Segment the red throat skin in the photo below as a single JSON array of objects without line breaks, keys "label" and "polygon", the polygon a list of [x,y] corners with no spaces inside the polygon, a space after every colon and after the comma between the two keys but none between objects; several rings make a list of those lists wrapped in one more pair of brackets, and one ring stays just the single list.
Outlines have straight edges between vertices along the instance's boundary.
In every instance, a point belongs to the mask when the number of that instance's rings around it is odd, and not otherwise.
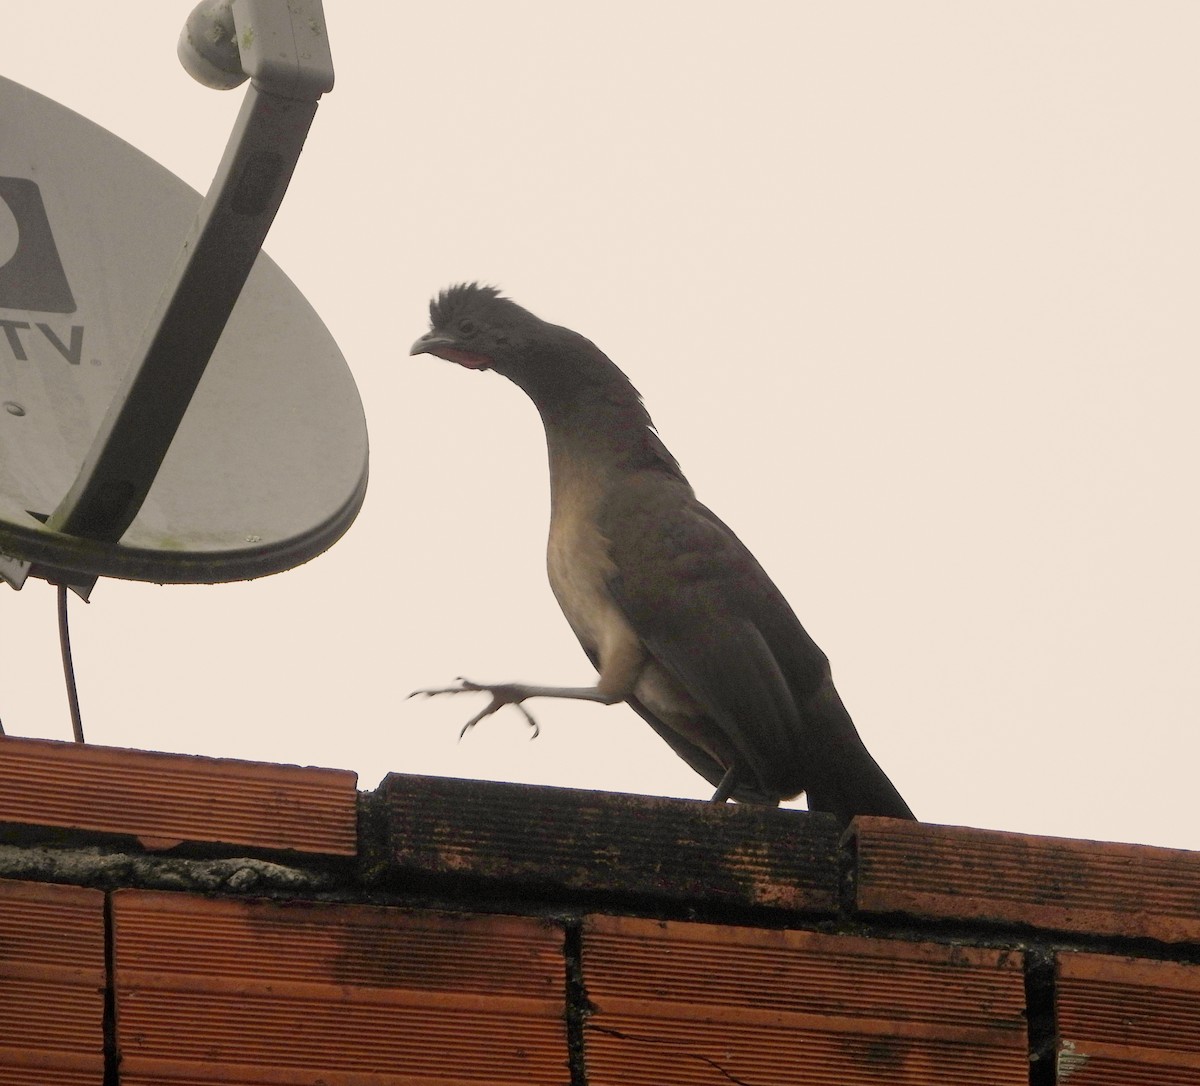
[{"label": "red throat skin", "polygon": [[449,347],[442,347],[433,352],[439,357],[469,369],[484,370],[491,368],[492,361],[489,357]]}]

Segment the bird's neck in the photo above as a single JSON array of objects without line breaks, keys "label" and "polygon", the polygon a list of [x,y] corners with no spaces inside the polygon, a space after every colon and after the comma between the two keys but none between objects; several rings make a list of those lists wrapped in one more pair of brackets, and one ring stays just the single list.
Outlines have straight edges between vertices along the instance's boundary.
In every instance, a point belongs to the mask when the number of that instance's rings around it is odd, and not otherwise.
[{"label": "bird's neck", "polygon": [[601,495],[622,478],[640,471],[664,472],[683,479],[676,461],[658,436],[638,392],[622,371],[594,344],[568,329],[547,325],[545,346],[524,359],[522,365],[497,369],[525,391],[539,411],[545,430],[549,457],[552,503],[555,509],[561,506],[566,489],[573,490],[572,503],[579,497],[580,488]]},{"label": "bird's neck", "polygon": [[537,404],[546,432],[550,474],[552,510],[583,488],[593,493],[597,498],[629,474],[647,470],[664,472],[681,477],[678,466],[655,432],[650,418],[633,388],[626,383],[625,388],[593,389],[587,395]]}]

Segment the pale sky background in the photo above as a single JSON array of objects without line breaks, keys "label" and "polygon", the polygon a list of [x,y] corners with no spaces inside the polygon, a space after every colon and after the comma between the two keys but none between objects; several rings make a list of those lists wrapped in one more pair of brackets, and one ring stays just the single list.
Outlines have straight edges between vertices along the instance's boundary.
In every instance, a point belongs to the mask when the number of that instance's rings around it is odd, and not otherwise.
[{"label": "pale sky background", "polygon": [[[547,478],[542,430],[530,402],[502,378],[407,354],[434,291],[463,278],[496,283],[527,309],[592,337],[630,376],[697,491],[755,552],[833,662],[835,679],[869,747],[924,821],[1199,849],[1200,519],[1195,509],[1200,342],[1200,6],[1190,2],[686,3],[409,3],[325,0],[337,85],[323,102],[267,249],[323,317],[355,374],[371,432],[371,482],[364,511],[341,543],[303,568],[254,582],[209,588],[104,582],[71,612],[85,728],[95,743],[355,769],[366,788],[392,770],[701,798],[711,790],[626,708],[533,702],[543,733],[535,743],[511,709],[457,740],[478,699],[404,700],[411,688],[467,677],[579,684],[593,675],[545,584]],[[174,57],[188,2],[7,4],[3,75],[58,100],[129,141],[201,191],[208,187],[244,91],[212,92],[189,79]],[[9,734],[69,738],[51,588],[31,581],[19,594],[0,584],[0,715]]]}]

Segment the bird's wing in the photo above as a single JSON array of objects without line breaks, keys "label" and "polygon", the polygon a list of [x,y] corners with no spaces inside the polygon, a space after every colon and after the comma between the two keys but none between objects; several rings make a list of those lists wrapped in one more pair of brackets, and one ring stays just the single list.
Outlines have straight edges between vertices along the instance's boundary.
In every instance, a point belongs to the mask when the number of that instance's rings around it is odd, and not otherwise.
[{"label": "bird's wing", "polygon": [[[794,795],[802,789],[803,753],[806,743],[804,723],[790,686],[755,614],[775,596],[786,610],[786,605],[763,571],[734,534],[696,500],[684,481],[654,472],[641,472],[611,492],[599,514],[599,526],[616,571],[607,587],[650,654],[703,708],[738,755],[749,778],[744,783],[754,791],[773,796]],[[684,759],[711,779],[693,756]],[[678,752],[680,743],[667,739]]]},{"label": "bird's wing", "polygon": [[[737,750],[750,777],[743,786],[762,796],[786,797],[807,791],[810,809],[830,811],[846,822],[857,813],[912,819],[911,810],[865,747],[832,682],[827,657],[806,632],[785,599],[736,534],[692,495],[687,483],[648,472],[631,478],[612,493],[601,513],[600,524],[617,571],[608,588],[649,652],[699,702]],[[717,761],[682,737],[670,737],[665,723],[649,721],[690,765],[711,781]]]}]

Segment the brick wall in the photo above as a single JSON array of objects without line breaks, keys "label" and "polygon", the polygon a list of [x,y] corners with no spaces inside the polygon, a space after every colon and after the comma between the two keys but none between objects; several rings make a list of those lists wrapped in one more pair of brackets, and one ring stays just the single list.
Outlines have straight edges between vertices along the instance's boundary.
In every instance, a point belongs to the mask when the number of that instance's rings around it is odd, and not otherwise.
[{"label": "brick wall", "polygon": [[843,834],[826,816],[624,795],[395,775],[373,793],[356,793],[353,773],[180,756],[0,737],[0,1084],[302,1084],[337,1086],[517,1084],[735,1086],[1200,1084],[1200,854],[863,818]]}]

